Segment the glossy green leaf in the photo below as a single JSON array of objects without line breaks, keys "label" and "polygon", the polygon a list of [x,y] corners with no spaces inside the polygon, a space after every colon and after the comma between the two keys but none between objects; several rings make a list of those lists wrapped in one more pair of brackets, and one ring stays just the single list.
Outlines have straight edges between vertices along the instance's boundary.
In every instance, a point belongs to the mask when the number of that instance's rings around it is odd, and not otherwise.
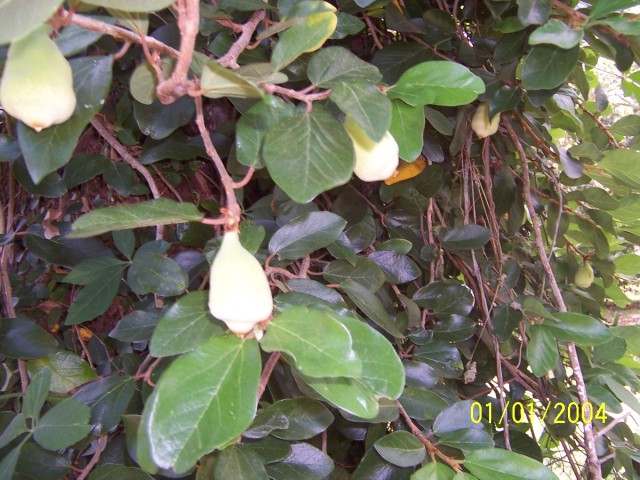
[{"label": "glossy green leaf", "polygon": [[204,66],[201,77],[200,84],[204,96],[210,98],[236,97],[239,98],[260,98],[262,93],[254,84],[233,71],[222,66],[216,62],[207,62]]},{"label": "glossy green leaf", "polygon": [[188,284],[188,278],[187,274],[181,265],[174,260],[159,253],[140,251],[134,257],[133,262],[128,271],[127,276],[127,281],[131,289],[137,294],[142,295],[149,293],[153,293],[162,296],[175,296],[180,295],[184,291]]},{"label": "glossy green leaf", "polygon": [[396,431],[379,439],[374,445],[375,450],[387,461],[395,465],[402,467],[411,467],[419,464],[426,458],[426,451],[420,440],[411,433],[404,431]]},{"label": "glossy green leaf", "polygon": [[334,468],[333,460],[326,454],[311,445],[304,443],[291,444],[291,453],[287,458],[280,462],[269,464],[266,468],[270,478],[286,480],[292,479],[321,480],[328,478]]},{"label": "glossy green leaf", "polygon": [[627,275],[635,275],[640,272],[640,255],[632,254],[624,254],[614,259],[614,263],[616,267],[616,272],[620,274]]},{"label": "glossy green leaf", "polygon": [[195,111],[195,104],[193,99],[188,96],[185,96],[168,105],[164,105],[158,99],[148,105],[137,102],[133,102],[134,110],[134,115],[139,127],[143,134],[147,135],[156,140],[167,138],[171,134],[180,127],[185,125],[193,118]]},{"label": "glossy green leaf", "polygon": [[14,137],[4,134],[0,134],[0,162],[5,162],[12,161],[20,157],[21,153],[20,147],[17,141]]},{"label": "glossy green leaf", "polygon": [[556,474],[540,463],[530,458],[518,453],[506,450],[494,448],[476,450],[465,456],[464,466],[474,475],[480,480],[529,480],[533,479],[538,480],[557,480]]},{"label": "glossy green leaf", "polygon": [[324,278],[330,283],[342,285],[349,279],[360,284],[369,290],[373,292],[377,291],[383,284],[385,280],[385,276],[384,271],[373,262],[365,257],[358,256],[354,265],[344,260],[333,261],[326,266],[323,273]]},{"label": "glossy green leaf", "polygon": [[439,437],[442,444],[458,449],[465,452],[486,448],[494,448],[494,442],[492,436],[484,430],[470,429],[461,429],[445,434],[441,434]]},{"label": "glossy green leaf", "polygon": [[523,25],[541,24],[547,21],[551,12],[552,0],[517,0],[518,6],[518,18]]},{"label": "glossy green leaf", "polygon": [[20,457],[16,466],[15,477],[21,479],[25,478],[43,480],[58,480],[68,474],[70,469],[71,464],[70,460],[60,453],[43,449],[36,442],[29,442],[24,445],[21,452]]},{"label": "glossy green leaf", "polygon": [[104,433],[109,431],[117,426],[120,422],[122,415],[125,411],[134,394],[136,387],[134,379],[130,377],[114,375],[99,379],[82,386],[72,397],[90,407],[91,417],[91,424],[96,425],[99,432]]},{"label": "glossy green leaf", "polygon": [[491,329],[500,342],[506,342],[512,335],[517,326],[522,319],[522,313],[520,310],[516,310],[508,305],[498,305],[493,311],[492,316]]},{"label": "glossy green leaf", "polygon": [[55,339],[38,325],[32,321],[22,317],[9,319],[5,318],[0,319],[0,354],[7,357],[24,359],[37,358],[46,355],[56,349],[57,343]]},{"label": "glossy green leaf", "polygon": [[278,413],[282,415],[288,420],[288,424],[287,428],[280,430],[275,430],[271,433],[274,437],[286,440],[304,440],[312,438],[326,430],[334,420],[334,416],[329,411],[321,402],[307,398],[302,397],[291,399],[284,399],[277,402],[270,406],[268,410],[274,413]]},{"label": "glossy green leaf", "polygon": [[355,162],[352,142],[341,123],[320,105],[315,105],[312,111],[307,113],[300,112],[281,121],[266,134],[263,147],[263,156],[268,169],[274,181],[297,203],[307,203],[320,193],[348,182],[351,176]]},{"label": "glossy green leaf", "polygon": [[457,431],[470,429],[481,430],[484,428],[483,423],[475,423],[472,418],[471,412],[473,400],[462,400],[455,403],[441,412],[436,418],[433,425],[433,430],[436,435],[443,436]]},{"label": "glossy green leaf", "polygon": [[392,284],[401,284],[409,282],[416,279],[421,275],[421,271],[417,264],[407,256],[393,251],[378,250],[368,255],[368,258],[378,265],[385,273],[387,281]]},{"label": "glossy green leaf", "polygon": [[153,333],[150,345],[150,351],[152,355],[157,357],[174,355],[190,351],[213,336],[223,333],[223,327],[215,322],[209,311],[207,303],[209,294],[205,291],[190,293],[181,298],[168,309],[160,319]]},{"label": "glossy green leaf", "polygon": [[522,71],[522,78],[525,88],[535,90],[552,89],[559,86],[566,80],[573,70],[577,63],[581,48],[577,47],[568,50],[553,46],[543,44],[534,47],[524,60]]},{"label": "glossy green leaf", "polygon": [[245,479],[268,480],[269,478],[266,472],[264,463],[259,454],[250,449],[245,447],[231,446],[221,451],[217,459],[215,466],[215,478],[225,479],[230,479],[234,478],[241,479]]},{"label": "glossy green leaf", "polygon": [[364,312],[369,319],[375,323],[392,336],[396,338],[403,338],[404,336],[395,324],[393,320],[381,301],[372,291],[356,281],[351,279],[346,279],[341,283],[341,287],[358,308]]},{"label": "glossy green leaf", "polygon": [[415,469],[413,468],[404,468],[391,464],[383,459],[374,449],[369,449],[369,451],[365,454],[357,468],[350,477],[351,480],[409,480],[411,475]]},{"label": "glossy green leaf", "polygon": [[112,257],[98,257],[86,259],[82,261],[74,267],[72,271],[65,277],[64,282],[79,285],[89,285],[98,282],[103,281],[106,277],[119,276],[127,264],[122,261]]},{"label": "glossy green leaf", "polygon": [[466,286],[456,281],[442,282],[437,281],[421,288],[415,293],[412,299],[421,307],[426,307],[431,309],[438,315],[450,315],[455,314],[465,316],[469,314],[474,304],[474,298],[470,289]]},{"label": "glossy green leaf", "polygon": [[361,382],[357,379],[344,377],[330,378],[326,377],[322,378],[302,377],[305,383],[315,391],[315,392],[335,406],[353,415],[363,419],[375,418],[379,411],[379,406],[375,392]]},{"label": "glossy green leaf", "polygon": [[34,433],[35,440],[43,447],[49,450],[60,450],[70,446],[84,438],[91,430],[91,426],[88,424],[90,416],[90,409],[82,403],[72,398],[63,401],[55,406],[44,414],[38,423]]},{"label": "glossy green leaf", "polygon": [[320,48],[333,33],[337,25],[336,8],[324,1],[310,0],[297,3],[289,11],[287,17],[283,17],[283,21],[291,21],[290,25],[285,31],[281,33],[272,54],[271,61],[277,69],[281,69],[306,52],[312,52]]},{"label": "glossy green leaf", "polygon": [[476,99],[478,95],[484,93],[485,86],[481,79],[469,71],[469,69],[458,63],[443,61],[427,61],[414,66],[403,73],[389,93],[391,97],[398,98],[415,107],[427,105],[454,106],[467,104]]},{"label": "glossy green leaf", "polygon": [[637,0],[610,0],[606,1],[591,2],[595,3],[589,14],[590,19],[593,19],[607,16],[610,13],[636,6],[638,5]]},{"label": "glossy green leaf", "polygon": [[414,66],[427,61],[431,60],[436,57],[428,47],[411,43],[398,43],[394,42],[384,46],[383,50],[377,50],[372,59],[372,64],[377,67],[382,74],[385,82],[389,84],[395,83],[405,71]]},{"label": "glossy green leaf", "polygon": [[368,81],[351,81],[349,82],[341,82],[334,84],[331,90],[331,100],[346,114],[356,121],[369,138],[374,141],[380,141],[389,129],[391,121],[391,102],[385,95],[381,93],[375,85]]},{"label": "glossy green leaf", "polygon": [[276,316],[268,326],[261,342],[262,349],[268,352],[279,351],[286,352],[294,361],[294,366],[300,373],[310,377],[359,377],[362,372],[362,362],[352,347],[352,339],[348,329],[329,313],[304,307],[291,307]]},{"label": "glossy green leaf", "polygon": [[66,238],[83,238],[101,234],[110,231],[136,228],[202,220],[204,216],[192,203],[181,203],[167,199],[156,199],[133,204],[129,204],[94,210],[84,215],[74,222],[71,233]]},{"label": "glossy green leaf", "polygon": [[72,189],[90,180],[106,171],[110,163],[108,159],[101,155],[87,154],[79,154],[72,157],[65,167],[62,178],[67,188]]},{"label": "glossy green leaf", "polygon": [[389,130],[399,146],[399,155],[401,159],[411,162],[417,159],[422,150],[425,124],[425,117],[423,108],[419,106],[415,107],[411,106],[400,100],[394,100],[392,104],[391,122]]},{"label": "glossy green leaf", "polygon": [[[431,420],[436,418],[445,408],[449,407],[449,403],[444,399],[433,392],[422,388],[412,387],[406,387],[400,398],[400,402],[410,417],[419,420]],[[427,367],[427,364],[422,364]]]},{"label": "glossy green leaf", "polygon": [[150,339],[160,318],[159,313],[140,310],[135,310],[119,321],[114,329],[109,332],[109,336],[123,342],[138,342]]},{"label": "glossy green leaf", "polygon": [[432,329],[436,339],[451,342],[459,342],[469,339],[476,331],[476,324],[471,318],[459,315],[451,315],[447,316],[439,315],[438,321]]},{"label": "glossy green leaf", "polygon": [[324,285],[316,281],[304,278],[294,278],[287,281],[287,286],[291,291],[296,292],[304,293],[325,301],[333,305],[338,308],[346,308],[346,304],[339,292]]},{"label": "glossy green leaf", "polygon": [[361,59],[350,51],[343,47],[333,46],[324,48],[313,55],[309,63],[307,70],[307,74],[311,82],[320,87],[325,87],[330,88],[342,82],[361,82],[380,83],[382,79],[380,72],[376,67]]},{"label": "glossy green leaf", "polygon": [[323,211],[306,213],[289,221],[274,234],[269,243],[269,251],[278,254],[279,258],[293,260],[302,258],[321,248],[327,247],[337,239],[346,225],[346,221],[339,216],[330,212]]},{"label": "glossy green leaf", "polygon": [[54,393],[65,394],[76,387],[94,379],[96,375],[85,360],[71,352],[67,351],[55,351],[46,356],[27,361],[27,368],[32,376],[47,366],[52,372],[50,391]]},{"label": "glossy green leaf", "polygon": [[246,447],[257,453],[262,458],[265,463],[273,463],[286,459],[291,453],[291,448],[288,442],[274,438],[274,437],[269,436],[259,441],[248,443]]},{"label": "glossy green leaf", "polygon": [[102,279],[93,282],[83,287],[79,294],[75,297],[69,307],[67,315],[65,319],[65,325],[73,325],[82,323],[93,319],[102,314],[108,309],[116,295],[121,281],[121,272],[125,265],[121,265],[118,269],[112,269],[108,271],[109,275],[105,275]]},{"label": "glossy green leaf", "polygon": [[[458,476],[450,468],[443,464],[435,462],[431,462],[418,470],[411,476],[411,480],[459,480]],[[467,477],[462,477],[463,480],[467,478]],[[474,477],[469,477],[470,478],[476,478]]]},{"label": "glossy green leaf", "polygon": [[463,366],[459,351],[455,346],[444,342],[436,341],[432,341],[417,348],[414,353],[415,357],[431,366],[439,375],[445,378],[457,378],[461,376],[463,372]]},{"label": "glossy green leaf", "polygon": [[[579,45],[583,38],[584,34],[582,30],[575,30],[568,26],[562,21],[558,19],[550,19],[549,21],[532,32],[529,38],[530,45],[547,44],[552,44],[560,48],[566,49],[570,49]],[[541,22],[530,22],[533,23],[543,23]]]},{"label": "glossy green leaf", "polygon": [[149,442],[154,463],[163,468],[172,468],[177,472],[184,472],[190,469],[200,457],[216,448],[221,448],[242,433],[250,424],[255,414],[257,403],[257,391],[260,377],[261,365],[258,345],[254,340],[242,341],[234,335],[214,337],[173,362],[160,378],[152,396],[145,405],[143,424],[146,436],[145,441]]},{"label": "glossy green leaf", "polygon": [[461,250],[478,249],[485,245],[491,237],[491,231],[484,227],[473,224],[468,224],[463,226],[449,229],[444,228],[439,231],[438,237],[444,248],[448,250]]},{"label": "glossy green leaf", "polygon": [[137,12],[150,12],[164,9],[174,2],[171,0],[136,0],[136,2],[132,2],[125,0],[83,0],[84,3],[100,7],[110,8],[124,11]]},{"label": "glossy green leaf", "polygon": [[139,468],[125,466],[125,465],[112,463],[114,464],[103,464],[94,469],[88,479],[89,480],[109,480],[115,478],[120,478],[128,480],[153,480],[153,477]]},{"label": "glossy green leaf", "polygon": [[70,61],[73,72],[74,89],[77,101],[76,109],[72,117],[64,123],[52,126],[38,133],[21,122],[18,123],[18,140],[31,178],[35,184],[39,183],[48,175],[66,164],[71,157],[80,136],[85,129],[89,121],[103,106],[111,85],[112,57],[91,56],[74,59]]},{"label": "glossy green leaf", "polygon": [[23,413],[26,418],[38,418],[41,410],[47,398],[47,397],[51,383],[52,373],[50,369],[45,367],[33,376],[29,385],[24,395],[23,406]]},{"label": "glossy green leaf", "polygon": [[22,0],[5,0],[0,5],[0,45],[6,44],[16,39],[25,35],[45,22],[50,16],[54,14],[58,7],[62,4],[62,0],[42,0],[26,8]]},{"label": "glossy green leaf", "polygon": [[587,315],[570,312],[557,312],[552,315],[558,321],[545,320],[542,324],[543,327],[551,332],[558,340],[574,342],[578,345],[585,346],[594,346],[602,344],[610,340],[613,336],[611,330],[604,325],[601,321]]},{"label": "glossy green leaf", "polygon": [[557,341],[555,337],[551,331],[546,329],[542,325],[533,324],[528,327],[529,340],[527,345],[526,356],[533,373],[537,377],[541,377],[556,366],[559,357]]},{"label": "glossy green leaf", "polygon": [[596,165],[600,168],[604,170],[618,180],[632,188],[636,189],[640,189],[640,172],[636,167],[640,161],[640,152],[632,150],[622,149],[617,150],[610,150],[605,153],[604,158]]},{"label": "glossy green leaf", "polygon": [[24,433],[30,432],[27,426],[26,419],[25,417],[26,413],[18,413],[20,414],[15,414],[0,436],[0,448],[4,447],[10,443]]}]

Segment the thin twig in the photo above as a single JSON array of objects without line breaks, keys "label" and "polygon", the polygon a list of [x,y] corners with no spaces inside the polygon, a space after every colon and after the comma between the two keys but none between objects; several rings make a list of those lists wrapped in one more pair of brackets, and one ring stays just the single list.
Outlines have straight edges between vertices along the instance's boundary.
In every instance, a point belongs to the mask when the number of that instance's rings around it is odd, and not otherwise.
[{"label": "thin twig", "polygon": [[224,56],[218,59],[218,63],[226,67],[234,69],[240,68],[239,67],[237,60],[241,53],[247,48],[256,29],[259,24],[265,17],[265,10],[261,10],[255,12],[247,22],[241,27],[241,33],[239,37]]},{"label": "thin twig", "polygon": [[84,480],[88,477],[92,470],[97,464],[99,460],[102,453],[106,446],[108,435],[104,435],[99,437],[98,436],[96,450],[89,462],[77,478],[77,480]]},{"label": "thin twig", "polygon": [[264,393],[266,389],[268,382],[274,368],[279,360],[281,355],[280,352],[273,352],[266,363],[262,373],[258,389],[258,393],[257,398],[260,399]]}]

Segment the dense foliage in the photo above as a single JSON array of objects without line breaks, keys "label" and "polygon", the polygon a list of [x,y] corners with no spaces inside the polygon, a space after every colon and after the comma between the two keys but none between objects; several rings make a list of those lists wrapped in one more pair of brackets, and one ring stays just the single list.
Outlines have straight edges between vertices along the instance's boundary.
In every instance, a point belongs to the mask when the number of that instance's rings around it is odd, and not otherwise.
[{"label": "dense foliage", "polygon": [[[0,319],[0,478],[393,479],[468,479],[639,478],[640,442],[625,418],[629,408],[639,415],[640,328],[604,320],[608,305],[623,308],[630,302],[621,287],[640,271],[640,257],[632,252],[640,242],[640,115],[627,115],[607,125],[610,108],[595,67],[601,56],[616,61],[623,94],[636,105],[639,100],[640,23],[629,10],[638,0],[563,1],[559,0],[235,0],[91,0],[80,2],[7,0],[0,3],[2,82],[0,268],[5,318]],[[262,318],[272,305],[262,281],[262,266],[273,297],[273,316]]]}]

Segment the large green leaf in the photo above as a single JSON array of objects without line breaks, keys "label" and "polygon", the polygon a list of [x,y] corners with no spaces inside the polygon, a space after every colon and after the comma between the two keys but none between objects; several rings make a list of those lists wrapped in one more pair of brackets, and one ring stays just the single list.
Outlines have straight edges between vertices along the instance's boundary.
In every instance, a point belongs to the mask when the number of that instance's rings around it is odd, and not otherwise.
[{"label": "large green leaf", "polygon": [[23,407],[23,413],[26,418],[38,418],[42,407],[43,407],[47,397],[51,383],[52,373],[50,369],[45,367],[33,376],[24,396]]},{"label": "large green leaf", "polygon": [[109,332],[109,336],[122,342],[140,342],[150,339],[158,323],[160,315],[155,311],[135,310],[119,321],[114,329]]},{"label": "large green leaf", "polygon": [[526,89],[537,90],[552,89],[562,84],[570,75],[577,63],[580,53],[580,47],[577,46],[571,49],[565,49],[549,45],[543,44],[535,46],[527,56],[524,61],[522,69],[522,79]]},{"label": "large green leaf", "polygon": [[74,59],[70,61],[73,72],[73,79],[77,102],[76,110],[71,118],[62,124],[52,126],[38,133],[21,122],[18,125],[18,137],[21,149],[31,178],[35,184],[39,183],[48,175],[66,164],[70,159],[80,136],[90,120],[103,106],[111,85],[111,76],[113,57],[92,56]]},{"label": "large green leaf", "polygon": [[437,315],[450,315],[454,314],[466,316],[470,313],[474,303],[474,297],[471,291],[467,286],[455,281],[451,281],[446,283],[437,281],[421,288],[414,294],[413,299],[419,306],[431,308]]},{"label": "large green leaf", "polygon": [[332,87],[331,100],[346,114],[356,121],[370,139],[374,141],[380,141],[389,129],[391,118],[391,102],[385,95],[381,93],[375,85],[367,81],[338,82]]},{"label": "large green leaf", "polygon": [[109,431],[117,426],[120,422],[121,418],[133,396],[136,389],[135,381],[132,377],[112,375],[104,378],[98,379],[83,386],[74,394],[73,398],[90,407],[91,417],[91,424],[96,425],[99,432],[104,433]]},{"label": "large green leaf", "polygon": [[485,87],[484,82],[462,65],[455,62],[439,61],[428,61],[416,65],[405,71],[389,92],[390,97],[398,98],[415,107],[427,105],[454,106],[467,104],[475,100],[479,94],[484,93]]},{"label": "large green leaf", "polygon": [[116,295],[121,281],[121,273],[124,268],[123,264],[105,271],[103,278],[95,280],[91,283],[87,284],[74,299],[70,305],[65,320],[65,325],[72,325],[82,323],[93,319],[105,312],[108,309]]},{"label": "large green leaf", "polygon": [[259,454],[248,448],[236,446],[231,446],[221,451],[216,461],[215,468],[215,478],[224,479],[243,479],[268,480],[269,478],[266,472],[264,463]]},{"label": "large green leaf", "polygon": [[468,224],[463,226],[449,229],[444,228],[439,231],[438,237],[444,248],[448,250],[467,250],[480,248],[486,244],[491,237],[491,231],[484,227],[473,224]]},{"label": "large green leaf", "polygon": [[620,274],[627,275],[636,275],[640,270],[640,255],[632,254],[624,254],[614,259],[614,263],[616,267],[616,272]]},{"label": "large green leaf", "polygon": [[156,357],[171,356],[190,351],[213,336],[223,333],[223,327],[215,322],[208,309],[208,292],[204,291],[190,293],[181,298],[164,312],[153,333],[150,344],[150,354]]},{"label": "large green leaf", "polygon": [[404,431],[396,431],[379,439],[374,445],[375,449],[384,459],[393,464],[402,467],[408,467],[420,464],[426,458],[426,451],[420,440],[411,433]]},{"label": "large green leaf", "polygon": [[376,417],[379,411],[379,406],[375,392],[370,389],[357,379],[343,377],[331,378],[321,378],[303,377],[304,382],[314,390],[318,394],[332,404],[349,413],[363,419],[370,419]]},{"label": "large green leaf", "polygon": [[464,466],[474,475],[480,480],[557,480],[556,474],[540,463],[530,458],[518,453],[506,450],[493,448],[475,450],[465,457]]},{"label": "large green leaf", "polygon": [[559,357],[558,351],[558,347],[556,339],[552,332],[540,325],[534,324],[528,327],[529,340],[527,345],[526,356],[533,373],[535,376],[540,377],[544,375],[553,368],[555,367]]},{"label": "large green leaf", "polygon": [[180,264],[174,260],[159,253],[147,251],[138,251],[134,257],[132,264],[127,273],[127,280],[130,287],[134,292],[140,295],[144,295],[148,293],[153,293],[162,296],[176,296],[181,294],[188,285],[188,275]]},{"label": "large green leaf", "polygon": [[320,87],[332,87],[342,82],[362,82],[377,83],[381,82],[382,77],[378,69],[369,63],[361,59],[345,48],[336,46],[324,48],[313,55],[309,63],[307,70],[307,74],[311,82]]},{"label": "large green leaf", "polygon": [[327,247],[339,237],[346,225],[346,220],[330,212],[322,211],[306,213],[289,221],[274,234],[269,243],[269,251],[278,254],[279,258],[293,260],[302,258],[321,248]]},{"label": "large green leaf", "polygon": [[42,0],[29,4],[27,9],[23,0],[5,0],[0,3],[0,45],[6,44],[16,39],[25,35],[46,21],[50,16],[54,14],[57,8],[62,4],[62,0]]},{"label": "large green leaf", "polygon": [[596,2],[590,2],[593,6],[589,14],[590,19],[593,19],[607,16],[610,13],[637,6],[639,1],[635,0],[599,0]]},{"label": "large green leaf", "polygon": [[640,152],[634,150],[624,149],[610,150],[605,153],[604,157],[597,165],[622,183],[634,189],[640,189],[640,171],[637,167],[640,161]]},{"label": "large green leaf", "polygon": [[334,417],[323,404],[315,400],[302,397],[291,399],[284,399],[277,402],[270,406],[267,410],[271,415],[276,414],[284,416],[287,420],[287,428],[275,430],[270,433],[277,438],[288,440],[304,440],[312,438],[326,430],[334,421]]},{"label": "large green leaf", "polygon": [[208,62],[204,65],[200,85],[204,96],[211,98],[236,97],[241,98],[260,98],[262,94],[260,90],[254,84],[235,72],[220,65],[216,62]]},{"label": "large green leaf", "polygon": [[35,440],[43,447],[49,450],[60,450],[70,446],[82,439],[91,431],[91,425],[88,424],[90,416],[90,410],[87,406],[75,399],[69,398],[56,405],[43,416],[38,423],[34,433]]},{"label": "large green leaf", "polygon": [[545,44],[552,44],[564,49],[570,49],[575,47],[580,44],[584,35],[583,30],[575,30],[567,25],[562,21],[558,19],[552,19],[531,33],[529,40],[530,45]]},{"label": "large green leaf", "polygon": [[92,211],[84,215],[74,222],[71,233],[66,238],[83,238],[101,234],[110,231],[169,224],[188,222],[196,222],[202,220],[205,216],[191,203],[183,203],[167,199],[158,199],[132,204],[121,205]]},{"label": "large green leaf", "polygon": [[320,105],[316,104],[311,112],[300,112],[281,121],[265,135],[263,149],[263,156],[268,169],[274,181],[295,201],[299,203],[309,202],[318,194],[349,181],[355,164],[352,142],[341,123]]},{"label": "large green leaf", "polygon": [[336,284],[343,285],[346,281],[351,280],[360,284],[369,290],[373,292],[377,291],[383,284],[385,280],[385,275],[383,270],[372,261],[365,257],[358,256],[354,265],[345,260],[339,260],[329,263],[325,268],[323,273],[324,277],[328,282]]},{"label": "large green leaf", "polygon": [[362,373],[362,362],[352,347],[352,339],[349,330],[328,312],[295,306],[287,309],[275,317],[268,326],[261,342],[262,349],[268,352],[279,351],[286,352],[294,361],[294,367],[305,376],[314,377],[353,377],[358,378]]},{"label": "large green leaf", "polygon": [[148,105],[133,101],[134,113],[135,118],[142,133],[153,139],[158,140],[166,138],[180,127],[185,125],[193,118],[195,111],[195,104],[192,98],[188,96],[185,96],[168,105],[164,105],[158,99]]},{"label": "large green leaf", "polygon": [[120,478],[128,480],[153,480],[153,477],[139,468],[125,466],[125,465],[112,463],[114,464],[103,464],[93,470],[88,480],[110,480],[114,478]]},{"label": "large green leaf", "polygon": [[163,468],[172,468],[177,472],[187,472],[201,456],[225,445],[243,432],[250,424],[255,415],[258,400],[257,393],[261,368],[259,349],[256,340],[243,341],[234,335],[214,337],[173,362],[161,377],[151,398],[147,401],[141,426],[143,439],[149,446],[154,463]]},{"label": "large green leaf", "polygon": [[423,139],[425,124],[425,115],[422,107],[413,107],[401,100],[393,100],[392,105],[391,123],[389,130],[399,146],[399,157],[406,161],[411,162],[417,159],[422,150],[424,141]]},{"label": "large green leaf", "polygon": [[461,376],[463,372],[463,366],[459,350],[453,345],[439,341],[432,341],[417,348],[414,353],[415,357],[431,366],[439,375],[445,378],[457,378]]},{"label": "large green leaf", "polygon": [[378,265],[384,271],[387,281],[392,284],[401,284],[409,282],[418,278],[421,274],[421,270],[417,264],[406,255],[390,250],[378,250],[368,255],[368,258]]},{"label": "large green leaf", "polygon": [[56,349],[57,343],[53,337],[34,322],[26,318],[19,317],[10,319],[6,318],[0,319],[0,354],[7,357],[25,359],[36,358],[44,356]]},{"label": "large green leaf", "polygon": [[27,365],[28,370],[32,376],[46,367],[51,370],[52,374],[50,387],[50,391],[54,393],[65,394],[76,387],[94,379],[96,375],[87,362],[72,352],[66,351],[54,351],[45,356],[36,359],[28,360]]},{"label": "large green leaf", "polygon": [[291,479],[320,480],[328,478],[334,468],[334,462],[327,454],[306,443],[296,443],[291,446],[291,454],[283,461],[267,465],[267,471],[270,478],[281,479]]},{"label": "large green leaf", "polygon": [[517,0],[518,6],[518,18],[523,25],[541,24],[547,21],[551,12],[552,0]]},{"label": "large green leaf", "polygon": [[559,340],[573,342],[582,346],[596,346],[611,340],[613,337],[611,330],[604,325],[601,321],[587,315],[570,312],[557,312],[552,315],[558,321],[544,320],[541,325],[555,336]]},{"label": "large green leaf", "polygon": [[96,6],[132,12],[150,12],[163,9],[174,3],[174,0],[137,0],[134,2],[127,0],[83,0],[83,3]]}]

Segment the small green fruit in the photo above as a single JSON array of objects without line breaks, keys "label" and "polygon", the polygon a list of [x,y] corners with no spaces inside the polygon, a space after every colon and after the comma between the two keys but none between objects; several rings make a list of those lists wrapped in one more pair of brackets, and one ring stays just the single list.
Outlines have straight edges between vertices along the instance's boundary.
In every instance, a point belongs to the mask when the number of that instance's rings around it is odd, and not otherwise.
[{"label": "small green fruit", "polygon": [[38,132],[52,125],[62,123],[69,119],[74,112],[76,104],[71,67],[54,42],[49,38],[50,26],[44,25],[14,41],[10,45],[0,85],[0,103],[5,111],[26,124]]},{"label": "small green fruit", "polygon": [[495,134],[498,129],[500,121],[500,115],[498,114],[493,116],[493,118],[489,119],[489,107],[488,103],[484,102],[479,104],[472,119],[471,126],[473,130],[480,139]]},{"label": "small green fruit", "polygon": [[374,142],[370,138],[350,116],[345,117],[344,127],[352,140],[355,152],[356,164],[354,170],[355,175],[362,180],[369,182],[385,180],[391,177],[395,172],[399,164],[399,148],[393,136],[387,131],[379,142]]},{"label": "small green fruit", "polygon": [[271,315],[273,307],[273,301],[268,281],[263,269],[258,260],[241,245],[238,232],[234,230],[225,233],[219,250],[212,264],[210,272],[209,309],[213,316],[225,322],[231,331],[238,334],[245,334],[251,332],[257,324],[265,320]]},{"label": "small green fruit", "polygon": [[585,261],[583,265],[577,269],[574,279],[575,285],[582,289],[588,289],[592,284],[594,280],[594,274],[593,269],[589,261]]}]

